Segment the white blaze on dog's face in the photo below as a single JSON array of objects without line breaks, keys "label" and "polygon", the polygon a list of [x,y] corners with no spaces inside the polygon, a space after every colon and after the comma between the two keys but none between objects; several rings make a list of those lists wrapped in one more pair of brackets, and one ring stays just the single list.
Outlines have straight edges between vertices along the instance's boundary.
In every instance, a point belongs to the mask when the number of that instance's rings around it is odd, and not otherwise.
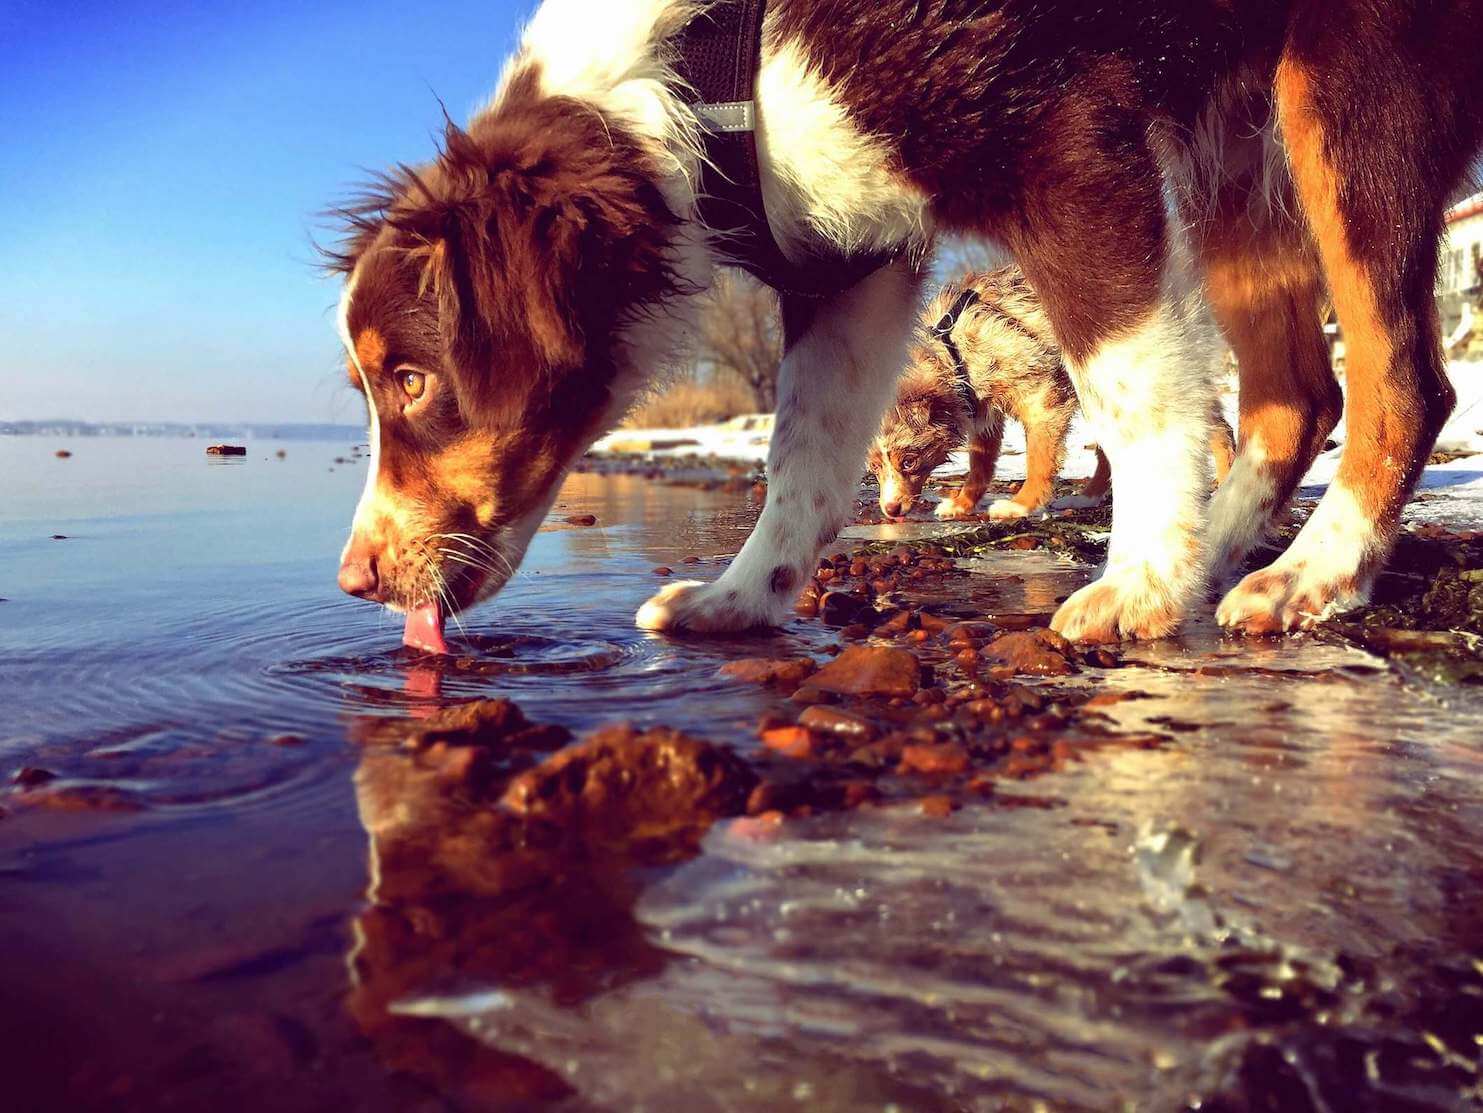
[{"label": "white blaze on dog's face", "polygon": [[334,263],[348,275],[340,315],[352,386],[366,395],[374,459],[342,562],[341,585],[348,591],[408,611],[435,604],[449,614],[495,593],[513,573],[571,463],[622,413],[633,374],[626,365],[625,328],[674,293],[670,237],[675,224],[640,146],[585,105],[540,94],[535,73],[508,83],[498,112],[464,131],[448,125],[443,153],[429,166],[392,175],[378,194],[348,213],[353,235]]},{"label": "white blaze on dog's face", "polygon": [[879,482],[879,505],[886,517],[900,517],[908,513],[930,476],[964,441],[956,398],[942,387],[931,367],[931,357],[923,349],[912,352],[910,367],[900,381],[896,401],[886,410],[880,431],[869,449],[868,466]]}]

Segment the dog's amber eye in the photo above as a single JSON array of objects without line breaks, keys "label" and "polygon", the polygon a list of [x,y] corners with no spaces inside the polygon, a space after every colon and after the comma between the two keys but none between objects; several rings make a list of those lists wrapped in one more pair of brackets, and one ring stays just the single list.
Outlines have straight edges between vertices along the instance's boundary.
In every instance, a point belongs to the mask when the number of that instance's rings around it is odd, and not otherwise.
[{"label": "dog's amber eye", "polygon": [[408,398],[415,401],[423,396],[426,388],[426,378],[423,373],[410,370],[403,370],[398,372],[398,381]]},{"label": "dog's amber eye", "polygon": [[916,457],[912,455],[906,455],[900,458],[899,468],[901,472],[908,473],[915,470],[918,462]]}]

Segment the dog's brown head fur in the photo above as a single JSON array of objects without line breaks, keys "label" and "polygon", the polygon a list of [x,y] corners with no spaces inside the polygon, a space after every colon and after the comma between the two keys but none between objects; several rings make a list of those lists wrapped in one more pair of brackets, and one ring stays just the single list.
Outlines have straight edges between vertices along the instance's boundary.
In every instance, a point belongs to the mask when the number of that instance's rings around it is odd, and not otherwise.
[{"label": "dog's brown head fur", "polygon": [[538,71],[531,65],[511,79],[498,103],[465,130],[448,123],[441,152],[432,164],[387,175],[372,193],[343,212],[351,233],[330,263],[347,277],[340,317],[352,384],[366,393],[374,437],[372,472],[355,518],[340,577],[345,589],[405,610],[438,599],[451,611],[497,592],[513,571],[569,466],[626,401],[617,387],[625,373],[624,330],[676,291],[670,240],[678,221],[662,196],[646,149],[588,104],[540,92]]},{"label": "dog's brown head fur", "polygon": [[891,518],[905,515],[921,492],[928,476],[965,442],[971,418],[964,399],[953,384],[953,371],[928,343],[918,343],[912,350],[895,399],[883,419],[881,429],[870,449],[867,463],[879,482],[881,511]]}]

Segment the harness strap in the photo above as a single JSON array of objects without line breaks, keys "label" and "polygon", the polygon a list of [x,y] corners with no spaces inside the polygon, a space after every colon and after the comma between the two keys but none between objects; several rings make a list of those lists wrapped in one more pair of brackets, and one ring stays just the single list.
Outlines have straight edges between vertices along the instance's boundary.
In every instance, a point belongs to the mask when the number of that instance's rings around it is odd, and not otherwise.
[{"label": "harness strap", "polygon": [[977,305],[981,300],[977,292],[971,287],[962,291],[949,309],[932,328],[932,335],[943,344],[955,372],[957,389],[971,417],[977,417],[979,408],[978,398],[971,382],[969,368],[952,334],[962,315],[970,305]]},{"label": "harness strap", "polygon": [[778,292],[813,299],[828,297],[847,289],[889,261],[890,255],[874,254],[851,257],[832,253],[795,263],[783,254],[768,224],[762,192],[755,133],[756,124],[755,79],[760,65],[766,0],[722,0],[707,7],[679,33],[676,72],[696,94],[692,106],[706,132],[697,203],[700,221],[716,235],[717,245],[729,262],[745,269]]}]

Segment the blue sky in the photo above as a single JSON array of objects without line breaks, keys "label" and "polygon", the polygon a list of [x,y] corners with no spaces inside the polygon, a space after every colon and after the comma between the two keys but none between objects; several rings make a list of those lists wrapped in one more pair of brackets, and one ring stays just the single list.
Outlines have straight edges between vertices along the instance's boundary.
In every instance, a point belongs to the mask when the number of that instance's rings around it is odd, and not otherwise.
[{"label": "blue sky", "polygon": [[346,194],[364,170],[429,157],[443,99],[461,120],[490,92],[533,0],[445,0],[426,6],[379,0],[191,4],[173,1],[0,0],[0,136],[0,419],[42,418],[295,421],[361,420],[363,411],[344,383],[333,322],[336,285],[316,273],[310,235],[323,229],[315,214]]}]

